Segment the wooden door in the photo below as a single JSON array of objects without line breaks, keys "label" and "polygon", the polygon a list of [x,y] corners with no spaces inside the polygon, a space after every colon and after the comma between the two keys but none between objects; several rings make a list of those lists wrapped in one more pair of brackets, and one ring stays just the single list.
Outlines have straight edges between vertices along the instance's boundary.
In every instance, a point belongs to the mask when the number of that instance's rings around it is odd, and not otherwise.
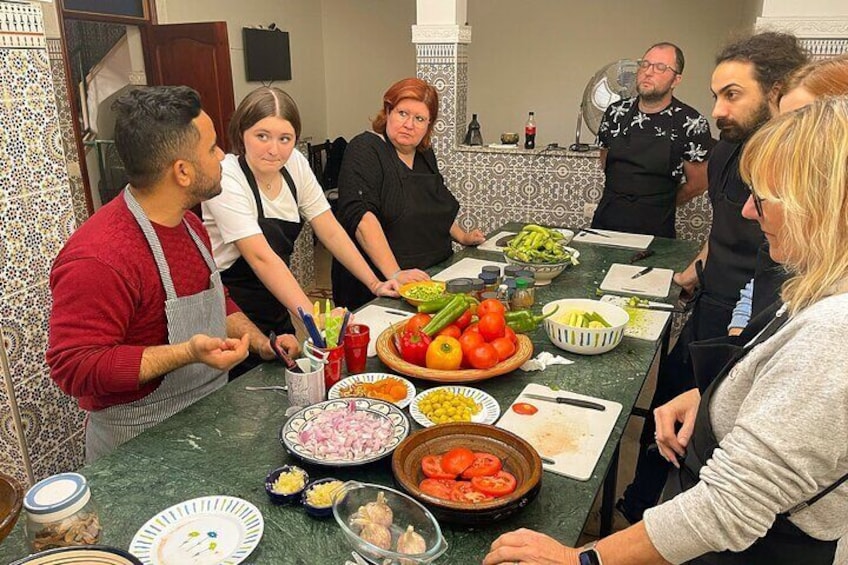
[{"label": "wooden door", "polygon": [[200,23],[159,25],[145,26],[145,57],[148,73],[148,82],[152,85],[184,85],[192,87],[200,93],[203,108],[214,123],[220,146],[226,152],[230,150],[230,143],[226,133],[229,122],[235,108],[232,74],[226,22]]}]

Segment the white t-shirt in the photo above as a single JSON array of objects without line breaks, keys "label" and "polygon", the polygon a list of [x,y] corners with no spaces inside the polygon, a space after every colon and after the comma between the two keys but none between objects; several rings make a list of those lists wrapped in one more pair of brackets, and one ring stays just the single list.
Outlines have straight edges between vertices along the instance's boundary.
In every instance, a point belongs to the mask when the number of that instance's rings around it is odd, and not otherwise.
[{"label": "white t-shirt", "polygon": [[[222,194],[201,204],[203,222],[210,236],[214,258],[219,269],[226,270],[241,256],[235,242],[241,239],[262,233],[258,223],[258,211],[255,199],[235,154],[227,154],[222,162]],[[306,158],[295,148],[285,166],[295,184],[297,191],[296,203],[287,184],[282,178],[282,189],[277,197],[271,201],[260,189],[260,196],[265,217],[300,223],[301,215],[308,221],[329,210],[330,206]]]}]

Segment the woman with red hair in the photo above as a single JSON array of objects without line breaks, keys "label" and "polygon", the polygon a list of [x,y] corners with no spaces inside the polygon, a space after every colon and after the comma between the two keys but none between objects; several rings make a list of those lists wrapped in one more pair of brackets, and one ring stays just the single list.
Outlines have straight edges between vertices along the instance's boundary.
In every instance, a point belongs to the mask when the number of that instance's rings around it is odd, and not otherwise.
[{"label": "woman with red hair", "polygon": [[[456,221],[460,205],[445,184],[431,146],[431,135],[438,113],[438,93],[427,81],[409,77],[392,85],[383,96],[383,106],[372,122],[373,131],[364,132],[353,139],[347,147],[339,176],[339,221],[372,265],[373,270],[387,279],[396,279],[400,284],[430,278],[423,270],[443,261],[452,255],[452,240],[464,245],[477,245],[486,239],[480,230],[464,231]],[[332,271],[334,301],[352,308],[359,307],[374,296],[338,262],[334,260]]]}]

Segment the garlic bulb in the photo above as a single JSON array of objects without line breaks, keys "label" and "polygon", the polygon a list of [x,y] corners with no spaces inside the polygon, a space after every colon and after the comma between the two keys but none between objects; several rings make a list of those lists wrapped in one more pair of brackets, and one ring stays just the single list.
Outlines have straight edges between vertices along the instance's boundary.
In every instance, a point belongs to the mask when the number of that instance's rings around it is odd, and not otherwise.
[{"label": "garlic bulb", "polygon": [[375,523],[386,528],[391,527],[393,519],[393,512],[386,502],[384,493],[379,491],[376,501],[370,502],[360,507],[350,518],[350,524],[354,526],[363,527],[370,523]]},{"label": "garlic bulb", "polygon": [[374,522],[368,522],[359,533],[360,538],[382,549],[388,550],[391,546],[391,533],[388,528]]},{"label": "garlic bulb", "polygon": [[411,554],[418,554],[426,552],[426,543],[423,537],[415,531],[413,526],[409,525],[404,533],[399,536],[397,543],[396,550],[398,553]]}]

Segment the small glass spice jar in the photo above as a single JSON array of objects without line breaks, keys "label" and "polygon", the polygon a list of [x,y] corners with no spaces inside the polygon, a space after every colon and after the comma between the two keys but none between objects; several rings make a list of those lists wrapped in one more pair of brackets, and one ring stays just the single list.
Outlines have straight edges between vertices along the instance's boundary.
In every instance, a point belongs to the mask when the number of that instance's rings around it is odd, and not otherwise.
[{"label": "small glass spice jar", "polygon": [[470,278],[456,278],[446,281],[445,291],[449,294],[467,294],[471,293],[472,281]]},{"label": "small glass spice jar", "polygon": [[485,283],[483,279],[479,278],[472,278],[471,281],[471,296],[479,300],[480,294],[485,291]]},{"label": "small glass spice jar", "polygon": [[491,272],[484,272],[486,271],[480,273],[480,278],[484,284],[484,292],[497,292],[497,288],[499,284],[498,276]]},{"label": "small glass spice jar", "polygon": [[494,274],[497,280],[496,284],[500,284],[501,272],[501,268],[496,265],[487,265],[482,267],[481,273],[490,273]]},{"label": "small glass spice jar", "polygon": [[516,265],[506,265],[503,270],[503,276],[506,278],[513,278],[517,277],[519,272],[523,269]]},{"label": "small glass spice jar", "polygon": [[62,473],[42,480],[29,489],[24,500],[24,508],[26,512],[26,537],[33,552],[39,552],[49,549],[72,546],[98,544],[102,536],[102,530],[98,513],[85,477],[77,473]]},{"label": "small glass spice jar", "polygon": [[535,292],[534,288],[528,286],[528,280],[520,276],[516,281],[516,288],[510,301],[511,309],[514,310],[525,310],[531,308],[535,301]]}]

